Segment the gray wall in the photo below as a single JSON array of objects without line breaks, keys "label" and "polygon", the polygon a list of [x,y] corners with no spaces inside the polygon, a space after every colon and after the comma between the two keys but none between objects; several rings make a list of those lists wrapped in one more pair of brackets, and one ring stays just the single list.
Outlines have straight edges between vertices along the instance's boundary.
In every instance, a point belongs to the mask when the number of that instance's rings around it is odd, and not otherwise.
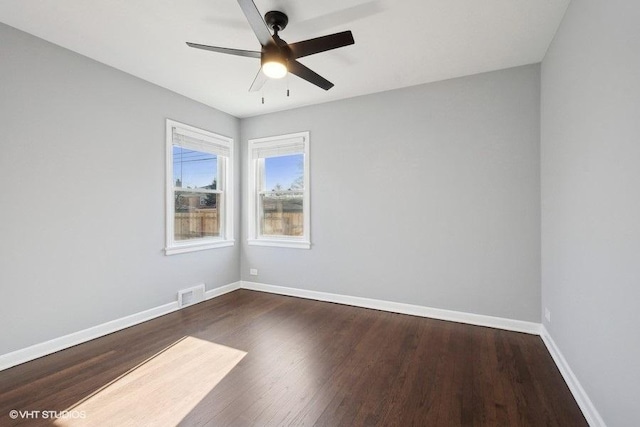
[{"label": "gray wall", "polygon": [[[248,139],[307,130],[311,131],[311,250],[247,246],[243,235],[242,279],[269,284],[393,301],[529,321],[540,322],[539,65],[532,65],[245,119],[241,123],[241,141],[244,148]],[[249,268],[258,268],[259,276],[249,276]],[[243,211],[243,230],[247,230],[247,213]]]},{"label": "gray wall", "polygon": [[[6,26],[0,23],[0,181],[3,186],[0,213],[0,354],[15,350],[174,301],[178,289],[204,282],[208,289],[239,281],[239,246],[173,256],[164,256],[164,207],[165,117],[202,127],[238,139],[239,125],[238,119]],[[239,160],[235,170],[239,178]]]},{"label": "gray wall", "polygon": [[604,1],[582,0],[572,2],[542,66],[541,170],[542,180],[542,306],[551,310],[551,323],[544,323],[582,385],[608,426],[637,426],[639,417],[638,402],[640,395],[640,341],[638,305],[640,301],[640,78],[640,2],[629,0]]}]

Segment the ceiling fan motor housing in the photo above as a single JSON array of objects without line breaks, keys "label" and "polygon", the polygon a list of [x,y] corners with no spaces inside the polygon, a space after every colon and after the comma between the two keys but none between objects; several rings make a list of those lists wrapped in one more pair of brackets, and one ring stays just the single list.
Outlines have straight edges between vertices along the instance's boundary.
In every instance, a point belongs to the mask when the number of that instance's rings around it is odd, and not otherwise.
[{"label": "ceiling fan motor housing", "polygon": [[288,55],[275,45],[271,45],[263,47],[262,51],[261,60],[261,66],[268,62],[278,62],[283,64],[286,66],[288,59]]},{"label": "ceiling fan motor housing", "polygon": [[290,55],[290,50],[286,42],[279,37],[278,32],[284,30],[288,23],[288,18],[285,13],[278,11],[269,11],[264,15],[266,25],[274,31],[273,40],[276,45],[270,44],[262,47],[261,64],[262,65],[269,62],[277,62],[286,66]]}]

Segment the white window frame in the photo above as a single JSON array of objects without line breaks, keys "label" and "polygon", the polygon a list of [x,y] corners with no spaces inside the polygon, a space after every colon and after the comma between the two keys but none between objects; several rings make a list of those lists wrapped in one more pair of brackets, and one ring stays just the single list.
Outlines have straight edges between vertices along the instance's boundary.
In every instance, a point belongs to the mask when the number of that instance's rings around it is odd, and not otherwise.
[{"label": "white window frame", "polygon": [[[308,131],[290,134],[249,140],[248,145],[248,213],[248,245],[307,249],[311,249],[310,228],[310,172],[309,165],[310,161],[309,150],[310,140]],[[264,162],[264,158],[271,157],[260,153],[280,151],[290,153],[300,153],[304,155],[304,173],[303,180],[304,184],[303,199],[303,236],[263,236],[259,234],[260,226],[259,227],[260,215],[259,208],[260,184],[261,178],[258,173],[260,161]]]},{"label": "white window frame", "polygon": [[[233,210],[234,198],[232,176],[233,178],[234,150],[233,139],[205,130],[169,119],[166,119],[166,193],[165,197],[166,239],[165,255],[170,255],[222,247],[234,246],[233,231]],[[218,176],[220,180],[216,190],[211,190],[206,192],[220,194],[219,198],[221,207],[218,212],[220,216],[220,236],[180,241],[176,241],[174,235],[175,191],[180,189],[175,187],[173,179],[173,156],[174,134],[181,135],[189,139],[191,143],[182,144],[198,150],[216,154],[218,163]],[[227,156],[220,153],[229,154]]]}]

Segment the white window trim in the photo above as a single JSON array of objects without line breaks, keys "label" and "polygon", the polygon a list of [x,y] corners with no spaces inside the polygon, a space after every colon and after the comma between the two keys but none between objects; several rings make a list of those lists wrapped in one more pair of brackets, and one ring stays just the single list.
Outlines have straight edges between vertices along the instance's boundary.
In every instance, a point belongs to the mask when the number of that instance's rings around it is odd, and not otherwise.
[{"label": "white window trim", "polygon": [[[311,249],[310,228],[310,193],[309,144],[310,140],[308,131],[284,135],[248,140],[248,198],[247,202],[248,210],[248,245],[257,246],[280,247],[306,249]],[[261,150],[277,150],[281,147],[285,147],[291,145],[302,145],[301,151],[304,155],[304,182],[303,205],[303,226],[304,234],[300,237],[278,236],[259,236],[258,192],[257,162],[261,159],[256,153]]]},{"label": "white window trim", "polygon": [[[166,179],[165,210],[166,246],[164,250],[166,255],[170,255],[230,246],[234,246],[233,209],[234,202],[233,183],[234,146],[233,139],[166,118],[166,162],[165,169]],[[229,155],[224,162],[219,163],[219,171],[223,187],[222,192],[224,212],[218,212],[221,216],[221,236],[183,241],[174,241],[174,206],[173,157],[173,131],[175,127],[186,135],[200,137],[204,140],[228,148]],[[206,191],[206,193],[213,193],[218,191]]]}]

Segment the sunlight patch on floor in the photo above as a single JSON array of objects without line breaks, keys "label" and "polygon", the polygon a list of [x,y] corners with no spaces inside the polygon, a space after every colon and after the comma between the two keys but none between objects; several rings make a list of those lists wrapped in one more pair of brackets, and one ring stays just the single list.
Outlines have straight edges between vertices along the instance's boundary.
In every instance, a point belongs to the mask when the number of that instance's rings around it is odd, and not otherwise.
[{"label": "sunlight patch on floor", "polygon": [[85,418],[60,418],[53,424],[59,426],[106,425],[126,426],[131,425],[177,425],[240,361],[247,353],[239,350],[189,336],[187,336],[161,351],[71,407],[66,411],[83,414]]}]

